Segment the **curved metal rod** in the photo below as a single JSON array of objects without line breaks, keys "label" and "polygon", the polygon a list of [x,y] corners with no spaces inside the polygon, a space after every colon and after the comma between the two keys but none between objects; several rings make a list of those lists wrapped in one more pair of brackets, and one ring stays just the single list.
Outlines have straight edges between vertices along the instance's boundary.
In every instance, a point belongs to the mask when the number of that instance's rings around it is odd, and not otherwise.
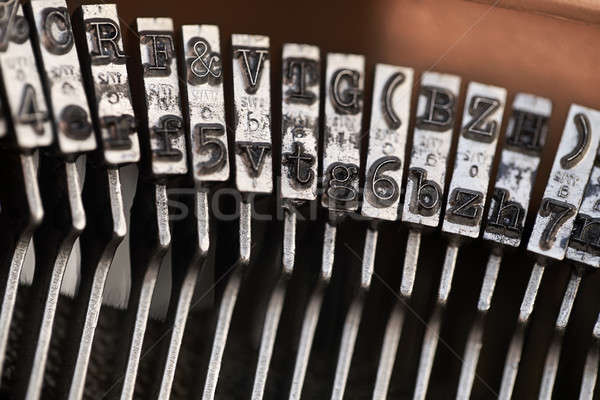
[{"label": "curved metal rod", "polygon": [[459,247],[457,243],[450,243],[447,247],[436,304],[431,318],[427,327],[423,344],[419,363],[417,379],[413,399],[416,400],[424,400],[427,393],[428,386],[438,342],[444,312],[451,288]]},{"label": "curved metal rod", "polygon": [[120,345],[119,360],[116,364],[114,380],[112,384],[104,394],[106,396],[116,392],[122,400],[133,398],[135,386],[145,333],[149,315],[151,302],[161,263],[171,244],[171,233],[169,225],[169,215],[166,185],[146,182],[140,177],[134,205],[131,217],[131,242],[132,286],[123,325],[124,339]]},{"label": "curved metal rod", "polygon": [[485,320],[490,308],[500,266],[503,257],[492,252],[489,257],[480,293],[477,309],[477,317],[470,331],[465,349],[456,399],[467,400],[470,398],[482,345],[482,340]]},{"label": "curved metal rod", "polygon": [[[127,233],[127,224],[123,202],[120,173],[116,167],[98,172],[98,181],[88,182],[88,186],[94,193],[89,197],[94,197],[100,203],[93,203],[101,207],[93,207],[92,213],[89,217],[89,224],[82,236],[83,259],[81,271],[81,284],[77,300],[79,309],[74,318],[75,324],[70,325],[72,349],[71,358],[63,368],[67,380],[64,396],[74,400],[83,398],[86,377],[91,354],[93,341],[100,312],[106,279],[116,251]],[[98,238],[99,225],[108,224],[106,231],[111,233],[105,237]],[[95,192],[99,187],[102,193]],[[107,181],[102,182],[103,178]]]},{"label": "curved metal rod", "polygon": [[296,400],[300,399],[313,342],[326,287],[327,287],[332,275],[333,268],[336,234],[337,230],[336,226],[328,222],[325,227],[320,278],[318,283],[311,296],[305,313],[301,330],[299,345],[296,356],[291,386],[289,396],[290,400]]},{"label": "curved metal rod", "polygon": [[[391,313],[387,324],[380,356],[375,385],[373,393],[373,399],[379,399],[386,398],[400,340],[405,314],[405,305],[397,303]],[[400,293],[402,303],[409,301],[412,295],[417,267],[421,240],[421,231],[417,230],[411,229],[407,239]]]},{"label": "curved metal rod", "polygon": [[[196,240],[185,240],[192,243],[192,250],[184,253],[189,262],[182,279],[174,279],[172,301],[174,308],[169,314],[170,318],[167,330],[168,339],[165,354],[161,355],[162,370],[158,392],[158,399],[169,399],[186,325],[197,280],[210,246],[208,195],[207,190],[197,190],[194,195],[195,215],[195,227],[189,227],[195,231]],[[189,247],[189,243],[182,243],[183,246]],[[174,243],[174,253],[178,252]],[[186,239],[188,235],[183,235]]]},{"label": "curved metal rod", "polygon": [[600,314],[593,328],[592,343],[587,355],[582,379],[581,388],[579,396],[579,400],[592,400],[596,384],[600,359]]},{"label": "curved metal rod", "polygon": [[[12,240],[13,246],[6,249],[9,253],[5,259],[9,260],[8,268],[4,272],[1,281],[6,283],[1,294],[2,301],[0,311],[0,376],[2,375],[11,323],[19,286],[19,281],[25,258],[34,233],[42,221],[44,214],[37,178],[37,168],[34,154],[22,154],[20,155],[3,155],[3,161],[12,163],[15,169],[19,169],[21,173],[7,174],[6,178],[11,182],[4,181],[5,186],[3,192],[12,196],[2,204],[5,210],[9,203],[17,199],[16,193],[23,193],[23,200],[20,195],[14,206],[16,208],[27,207],[17,215],[5,213],[2,217],[2,225],[7,224],[20,226],[19,232],[14,232],[15,236]],[[22,222],[17,224],[7,221],[15,217],[22,218]],[[12,230],[2,229],[3,234],[13,234]],[[11,205],[10,209],[14,209]],[[8,244],[8,240],[4,243]]]},{"label": "curved metal rod", "polygon": [[337,362],[331,399],[342,400],[344,396],[345,391],[353,354],[362,316],[366,294],[370,287],[371,279],[373,274],[378,235],[378,230],[370,227],[367,231],[364,246],[361,273],[361,287],[357,297],[352,302],[345,320]]},{"label": "curved metal rod", "polygon": [[255,374],[251,399],[258,400],[263,398],[267,378],[280,319],[286,294],[287,284],[293,272],[295,259],[296,214],[289,209],[285,209],[283,249],[283,270],[269,301],[265,316],[258,359]]},{"label": "curved metal rod", "polygon": [[[18,371],[17,398],[38,399],[41,395],[43,379],[52,335],[55,316],[65,269],[75,242],[85,227],[86,218],[81,196],[81,183],[78,165],[75,161],[64,162],[56,159],[44,158],[41,169],[46,176],[42,188],[44,202],[54,213],[46,218],[35,236],[36,264],[32,290],[33,296],[28,305],[29,322],[22,340],[27,345],[22,347],[26,350],[20,355],[20,364]],[[58,210],[66,209],[62,202],[66,202],[67,213],[62,213]]]},{"label": "curved metal rod", "polygon": [[240,224],[239,228],[240,240],[240,254],[239,263],[241,264],[232,275],[228,282],[220,304],[215,333],[213,341],[206,379],[203,391],[202,400],[212,400],[214,397],[221,367],[222,359],[226,344],[233,312],[236,304],[242,277],[243,268],[249,264],[251,252],[251,226],[252,204],[243,200],[240,204]]},{"label": "curved metal rod", "polygon": [[539,400],[551,400],[560,358],[561,349],[563,337],[569,320],[572,309],[582,278],[581,272],[576,266],[572,272],[562,300],[561,307],[555,325],[554,333],[550,348],[546,356],[542,379],[540,386]]},{"label": "curved metal rod", "polygon": [[523,347],[526,328],[529,322],[543,275],[544,271],[544,265],[536,261],[533,267],[525,293],[520,307],[520,311],[516,329],[511,340],[504,367],[501,383],[500,392],[498,398],[502,400],[511,400],[512,394],[517,375]]}]

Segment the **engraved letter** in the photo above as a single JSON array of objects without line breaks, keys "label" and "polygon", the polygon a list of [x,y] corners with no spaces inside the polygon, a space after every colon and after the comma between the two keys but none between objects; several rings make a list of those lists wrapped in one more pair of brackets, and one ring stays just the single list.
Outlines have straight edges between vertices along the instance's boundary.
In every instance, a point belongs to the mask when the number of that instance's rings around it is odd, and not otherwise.
[{"label": "engraved letter", "polygon": [[[210,153],[211,157],[207,160],[198,164],[198,170],[200,174],[210,173],[221,169],[225,163],[226,151],[225,145],[223,143],[217,136],[223,136],[225,132],[223,125],[216,123],[207,123],[203,124],[197,124],[194,129],[194,132],[198,134],[199,138],[198,145],[198,152],[203,153]],[[209,133],[214,137],[207,137]]]},{"label": "engraved letter", "polygon": [[61,7],[59,8],[48,8],[43,11],[43,37],[42,41],[45,47],[53,54],[61,55],[70,51],[74,43],[70,20],[67,8]]},{"label": "engraved letter", "polygon": [[412,180],[414,184],[414,189],[411,194],[411,199],[409,203],[409,208],[412,213],[418,214],[424,216],[432,216],[440,209],[441,203],[440,201],[442,190],[438,184],[431,180],[427,180],[427,171],[420,168],[410,168],[408,178]]},{"label": "engraved letter", "polygon": [[394,179],[382,174],[386,171],[390,170],[394,171],[401,168],[401,162],[397,157],[390,156],[383,157],[373,163],[367,175],[367,194],[366,198],[369,203],[376,207],[387,207],[393,204],[399,196],[399,188],[397,183]]},{"label": "engraved letter", "polygon": [[159,148],[153,151],[154,155],[158,158],[165,158],[171,160],[179,160],[183,157],[181,151],[172,147],[170,136],[177,137],[181,135],[183,127],[183,122],[180,117],[173,115],[166,115],[161,117],[157,126],[153,128],[153,131],[158,137],[162,143],[162,148]]},{"label": "engraved letter", "polygon": [[491,212],[488,221],[488,226],[491,230],[505,235],[510,237],[519,238],[523,227],[523,219],[525,211],[519,203],[513,201],[509,201],[510,196],[508,190],[496,188],[492,197],[490,206]]},{"label": "engraved letter", "polygon": [[439,131],[445,131],[451,128],[454,122],[456,103],[454,94],[450,91],[444,88],[431,86],[422,86],[421,91],[421,95],[427,97],[427,103],[424,114],[417,118],[416,124],[419,129]]},{"label": "engraved letter", "polygon": [[549,198],[544,198],[540,210],[540,216],[545,217],[551,216],[540,238],[540,247],[546,250],[550,249],[556,240],[556,236],[560,228],[569,218],[575,214],[576,210],[572,205]]},{"label": "engraved letter", "polygon": [[570,240],[571,247],[596,255],[600,255],[600,218],[593,218],[584,214],[580,214],[576,217]]},{"label": "engraved letter", "polygon": [[144,63],[144,71],[150,76],[154,75],[161,76],[166,76],[170,75],[170,62],[174,55],[174,45],[172,36],[166,32],[164,33],[140,32],[141,37],[140,42],[146,45],[150,53],[150,63]]},{"label": "engraved letter", "polygon": [[240,48],[234,50],[234,56],[241,60],[243,70],[247,79],[248,84],[245,89],[248,94],[256,93],[261,78],[263,61],[268,58],[269,54],[268,49],[250,48]]},{"label": "engraved letter", "polygon": [[301,142],[293,142],[292,146],[293,152],[283,154],[285,164],[288,165],[290,179],[294,179],[299,185],[306,186],[311,184],[314,177],[314,174],[311,168],[315,162],[315,157],[305,151],[304,146]]},{"label": "engraved letter", "polygon": [[469,106],[469,114],[473,117],[470,122],[466,124],[463,131],[465,136],[471,139],[486,142],[492,142],[497,134],[498,128],[498,123],[495,121],[486,121],[500,106],[500,102],[497,99],[479,96],[474,96]]},{"label": "engraved letter", "polygon": [[362,92],[359,88],[359,81],[360,75],[358,71],[347,69],[340,69],[333,74],[331,85],[331,97],[335,110],[340,114],[357,114],[360,110],[360,101],[362,96]]},{"label": "engraved letter", "polygon": [[201,38],[193,38],[189,43],[190,52],[193,52],[192,57],[188,58],[187,60],[189,67],[188,82],[192,84],[201,84],[208,81],[213,84],[217,84],[221,81],[222,73],[222,66],[220,53],[212,52],[209,43],[205,40]]},{"label": "engraved letter", "polygon": [[284,67],[287,71],[285,75],[288,84],[291,88],[286,93],[288,97],[287,100],[292,103],[311,104],[315,101],[316,95],[312,92],[306,89],[307,86],[313,86],[319,82],[319,73],[316,60],[314,60],[303,58],[287,58]]},{"label": "engraved letter", "polygon": [[112,62],[117,63],[126,63],[126,57],[123,51],[119,46],[120,30],[118,25],[109,19],[91,19],[86,21],[87,29],[93,37],[92,51],[90,53],[93,63],[98,64],[104,64]]},{"label": "engraved letter", "polygon": [[454,189],[450,197],[449,203],[451,207],[448,211],[448,218],[454,222],[466,225],[475,226],[480,219],[483,209],[482,201],[483,199],[483,194],[479,192],[460,188]]},{"label": "engraved letter", "polygon": [[237,142],[236,145],[238,153],[245,157],[250,167],[250,174],[255,177],[260,175],[261,170],[264,163],[264,158],[271,150],[271,144],[262,142]]},{"label": "engraved letter", "polygon": [[547,126],[548,118],[545,116],[520,110],[514,110],[512,119],[513,127],[511,136],[507,140],[507,147],[519,151],[536,155],[540,153],[545,143],[547,131]]}]

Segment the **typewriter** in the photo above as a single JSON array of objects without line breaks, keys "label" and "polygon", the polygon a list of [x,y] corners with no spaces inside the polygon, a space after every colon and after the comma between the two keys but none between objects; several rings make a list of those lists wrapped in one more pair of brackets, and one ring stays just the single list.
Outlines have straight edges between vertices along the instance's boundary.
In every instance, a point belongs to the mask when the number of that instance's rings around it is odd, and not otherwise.
[{"label": "typewriter", "polygon": [[600,8],[592,2],[542,1],[381,1],[188,3],[39,0],[1,0],[0,9],[0,397],[8,399],[450,399],[595,399],[600,355],[600,307],[597,294],[600,259],[600,119],[598,30]]}]

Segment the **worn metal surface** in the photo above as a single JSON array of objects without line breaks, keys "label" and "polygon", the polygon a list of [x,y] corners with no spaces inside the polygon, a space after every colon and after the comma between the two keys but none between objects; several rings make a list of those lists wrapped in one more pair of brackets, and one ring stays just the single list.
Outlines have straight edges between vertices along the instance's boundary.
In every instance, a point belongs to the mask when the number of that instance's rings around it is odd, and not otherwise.
[{"label": "worn metal surface", "polygon": [[116,5],[112,4],[81,5],[81,21],[74,21],[82,24],[85,37],[85,51],[81,57],[85,59],[84,66],[84,75],[87,79],[87,85],[90,90],[90,98],[93,102],[91,109],[99,134],[99,141],[102,145],[104,160],[108,165],[120,165],[126,163],[137,162],[140,158],[140,149],[137,131],[138,127],[134,115],[132,104],[132,99],[126,63],[127,57],[123,50],[122,35]]},{"label": "worn metal surface", "polygon": [[184,51],[181,57],[185,67],[185,106],[187,110],[186,115],[190,138],[190,152],[193,178],[199,182],[212,181],[224,181],[228,179],[230,171],[228,152],[227,127],[225,119],[225,102],[223,86],[223,72],[219,28],[214,25],[184,25],[181,29],[181,35]]},{"label": "worn metal surface", "polygon": [[321,71],[320,52],[318,47],[309,45],[288,43],[283,45],[282,62],[282,123],[281,196],[286,199],[315,200],[317,196],[317,184],[318,150],[320,134],[320,93]]},{"label": "worn metal surface", "polygon": [[505,146],[502,150],[500,163],[484,231],[483,238],[504,245],[518,247],[520,244],[530,199],[537,174],[542,150],[548,134],[548,121],[551,115],[552,104],[549,99],[522,93],[517,93],[513,102],[512,111],[507,127]]},{"label": "worn metal surface", "polygon": [[585,189],[582,202],[574,222],[574,227],[569,240],[569,244],[567,250],[566,258],[572,261],[597,269],[600,265],[600,245],[599,241],[600,217],[600,159],[597,155],[597,157],[588,182]]},{"label": "worn metal surface", "polygon": [[391,221],[395,221],[398,217],[398,210],[405,159],[405,147],[407,139],[409,120],[411,96],[413,85],[413,68],[377,64],[375,70],[375,77],[372,98],[371,120],[369,130],[369,143],[365,170],[366,174],[361,214],[367,217]]},{"label": "worn metal surface", "polygon": [[449,154],[457,115],[458,98],[460,91],[461,78],[454,75],[431,72],[423,72],[416,113],[416,119],[406,189],[406,199],[403,205],[402,216],[402,221],[423,226],[437,227],[440,220],[440,211],[443,203]]},{"label": "worn metal surface", "polygon": [[53,113],[54,128],[57,135],[56,139],[60,153],[69,154],[94,150],[96,146],[96,138],[94,134],[79,60],[76,48],[70,17],[65,0],[34,0],[26,4],[27,9],[30,15],[31,32],[35,37],[37,58],[41,66],[41,72],[47,87],[47,97]]},{"label": "worn metal surface", "polygon": [[442,231],[468,237],[475,238],[479,236],[482,218],[490,177],[491,168],[495,152],[506,99],[506,90],[503,88],[471,82],[467,90],[462,125],[451,182],[448,193],[448,198]]},{"label": "worn metal surface", "polygon": [[[3,18],[0,18],[0,26],[3,33],[0,37],[0,65],[4,95],[0,119],[4,121],[10,115],[12,131],[16,142],[21,149],[30,149],[50,145],[54,138],[44,91],[35,58],[33,46],[30,37],[30,26],[24,16],[21,4],[17,0],[13,0],[2,4]],[[6,127],[0,131],[6,132]]]},{"label": "worn metal surface", "polygon": [[265,36],[255,35],[234,34],[232,38],[233,64],[234,117],[236,166],[236,186],[240,192],[271,193],[273,184],[271,130],[271,103],[269,38]]},{"label": "worn metal surface", "polygon": [[354,211],[358,209],[359,197],[358,185],[359,181],[360,146],[363,133],[362,126],[364,76],[365,61],[364,56],[334,53],[328,53],[325,78],[325,91],[326,95],[325,106],[323,161],[323,193],[321,201],[323,206],[333,211]]},{"label": "worn metal surface", "polygon": [[183,174],[187,173],[187,157],[184,133],[184,122],[182,117],[177,58],[173,30],[173,21],[169,18],[137,18],[137,31],[139,35],[140,60],[143,67],[143,78],[145,91],[146,119],[145,134],[149,135],[151,155],[151,172],[157,176],[166,175]]},{"label": "worn metal surface", "polygon": [[585,186],[588,181],[594,162],[600,139],[600,132],[597,128],[600,124],[600,112],[588,108],[573,104],[569,110],[560,144],[556,152],[553,165],[544,194],[528,244],[527,250],[539,255],[562,261],[566,254],[575,218],[583,198]]}]

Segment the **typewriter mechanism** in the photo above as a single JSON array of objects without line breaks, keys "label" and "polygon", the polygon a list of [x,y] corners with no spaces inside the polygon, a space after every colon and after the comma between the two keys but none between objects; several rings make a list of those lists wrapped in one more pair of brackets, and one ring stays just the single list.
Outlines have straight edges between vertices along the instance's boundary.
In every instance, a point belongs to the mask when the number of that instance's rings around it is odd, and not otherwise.
[{"label": "typewriter mechanism", "polygon": [[423,0],[191,3],[42,0],[1,0],[0,17],[0,399],[417,399],[597,399],[600,353],[600,177],[599,6],[593,2],[556,0],[501,1]]}]

